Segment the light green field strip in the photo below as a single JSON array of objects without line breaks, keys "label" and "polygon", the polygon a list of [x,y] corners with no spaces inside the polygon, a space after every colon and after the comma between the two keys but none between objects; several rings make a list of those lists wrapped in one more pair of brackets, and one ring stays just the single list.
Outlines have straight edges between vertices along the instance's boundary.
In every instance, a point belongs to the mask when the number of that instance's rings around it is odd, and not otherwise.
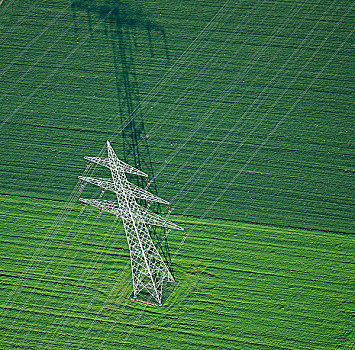
[{"label": "light green field strip", "polygon": [[[173,293],[162,308],[147,306],[136,327],[132,328],[145,305],[126,300],[131,290],[130,271],[126,270],[124,278],[99,315],[99,321],[89,328],[129,259],[124,235],[121,229],[117,232],[117,242],[106,249],[95,268],[90,269],[92,257],[97,256],[103,248],[111,220],[107,214],[89,233],[84,230],[74,242],[71,237],[64,239],[65,229],[73,223],[74,212],[55,237],[39,264],[30,269],[18,298],[7,306],[8,313],[1,327],[5,335],[3,346],[21,347],[25,340],[27,350],[50,338],[57,324],[60,337],[51,344],[51,348],[62,348],[63,342],[69,341],[73,347],[79,344],[81,336],[90,328],[82,347],[98,346],[110,330],[104,348],[115,348],[131,332],[127,348],[163,348],[166,341],[175,349],[193,348],[270,348],[321,349],[338,347],[346,349],[353,339],[351,318],[354,295],[351,276],[354,263],[354,236],[317,231],[296,230],[226,221],[205,220],[194,229],[175,261],[176,278],[179,282]],[[6,224],[1,219],[1,248],[5,253],[1,263],[1,301],[5,300],[39,244],[39,240],[45,236],[48,225],[62,206],[60,202],[17,198],[2,196],[1,214],[11,217]],[[191,231],[198,219],[176,217],[177,222]],[[180,240],[178,234],[173,233],[169,236],[173,253]],[[55,250],[60,244],[63,248],[59,253]],[[127,292],[120,296],[126,285]],[[40,279],[47,266],[46,275]],[[67,308],[74,299],[73,307]],[[10,219],[16,215],[16,222]],[[78,224],[73,231],[79,230]]]}]

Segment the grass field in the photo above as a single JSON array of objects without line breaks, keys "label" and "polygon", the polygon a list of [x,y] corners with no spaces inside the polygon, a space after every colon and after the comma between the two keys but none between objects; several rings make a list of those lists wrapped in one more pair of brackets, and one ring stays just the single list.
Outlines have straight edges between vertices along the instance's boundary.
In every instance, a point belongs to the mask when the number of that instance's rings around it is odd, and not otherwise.
[{"label": "grass field", "polygon": [[[354,347],[354,286],[353,281],[354,251],[354,64],[353,3],[346,1],[248,1],[236,2],[151,0],[113,1],[108,0],[34,1],[4,0],[0,6],[0,161],[0,240],[1,244],[0,349],[59,348],[205,349],[222,348],[345,349]],[[162,308],[131,302],[128,298],[131,292],[129,254],[120,223],[114,232],[112,218],[104,213],[97,221],[97,212],[87,209],[77,218],[81,206],[69,202],[69,215],[59,220],[57,216],[85,168],[83,157],[98,155],[109,138],[118,155],[152,175],[160,196],[172,201],[173,219],[186,229],[189,237],[180,245],[182,237],[176,232],[170,233],[169,240],[178,284]],[[130,136],[137,138],[138,146],[132,148]],[[85,188],[86,198],[98,194]],[[127,134],[122,134],[122,125],[126,125]],[[93,174],[103,175],[98,168]]]},{"label": "grass field", "polygon": [[[77,348],[98,348],[105,338],[105,348],[117,348],[121,342],[127,342],[126,348],[153,348],[185,349],[218,348],[222,349],[241,348],[294,348],[301,349],[348,348],[353,340],[351,319],[353,295],[350,282],[354,260],[351,236],[317,231],[297,230],[219,220],[207,220],[195,226],[196,220],[173,219],[194,232],[176,259],[176,277],[179,283],[164,306],[160,308],[148,306],[141,315],[142,304],[127,300],[127,292],[131,287],[128,250],[124,248],[125,239],[121,226],[113,237],[107,229],[112,225],[111,216],[104,216],[89,233],[89,223],[94,222],[97,214],[89,211],[88,223],[78,232],[66,238],[67,226],[58,232],[45,254],[32,268],[21,291],[21,297],[6,310],[7,316],[2,326],[3,332],[2,344],[4,348],[25,344],[24,348]],[[3,196],[2,226],[2,245],[5,250],[2,267],[2,292],[9,293],[30,257],[43,238],[59,205],[55,202],[27,199],[15,200]],[[171,234],[171,245],[175,249],[181,238],[178,234]],[[68,228],[73,220],[68,219]],[[21,237],[12,233],[21,232]],[[39,279],[44,270],[44,278]]]}]

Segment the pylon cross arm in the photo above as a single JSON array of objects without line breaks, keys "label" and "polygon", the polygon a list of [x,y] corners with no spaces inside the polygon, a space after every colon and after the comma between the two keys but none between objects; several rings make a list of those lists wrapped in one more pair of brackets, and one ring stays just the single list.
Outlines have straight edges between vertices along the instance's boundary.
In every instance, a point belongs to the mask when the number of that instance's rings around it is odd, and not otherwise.
[{"label": "pylon cross arm", "polygon": [[[116,161],[116,166],[126,173],[143,176],[148,178],[148,175],[140,170],[135,168],[132,166],[118,159]],[[108,168],[111,169],[110,165],[109,158],[97,157],[90,157],[86,156],[83,158],[87,161],[95,163]]]},{"label": "pylon cross arm", "polygon": [[[174,223],[165,219],[159,215],[154,213],[147,209],[137,204],[135,209],[132,209],[136,219],[144,222],[149,225],[179,230],[185,230]],[[124,210],[120,204],[116,202],[105,200],[90,199],[86,199],[80,198],[80,202],[84,204],[93,206],[99,209],[121,217],[124,215]]]},{"label": "pylon cross arm", "polygon": [[178,230],[183,231],[185,230],[181,227],[172,222],[165,219],[159,215],[154,213],[148,209],[139,205],[137,205],[137,209],[139,213],[140,216],[146,224],[155,226],[159,226],[163,227]]},{"label": "pylon cross arm", "polygon": [[[154,202],[158,202],[164,204],[169,205],[169,202],[145,190],[134,184],[127,181],[127,185],[133,194],[135,198],[143,199],[149,201]],[[113,181],[110,179],[102,178],[98,178],[78,176],[79,180],[87,182],[95,185],[98,186],[104,190],[108,190],[117,193],[116,189],[115,189]]]},{"label": "pylon cross arm", "polygon": [[80,198],[79,200],[82,204],[89,205],[90,205],[97,208],[102,211],[105,211],[112,214],[116,216],[120,216],[120,218],[123,214],[123,213],[122,209],[118,206],[116,202],[106,200],[86,199]]}]

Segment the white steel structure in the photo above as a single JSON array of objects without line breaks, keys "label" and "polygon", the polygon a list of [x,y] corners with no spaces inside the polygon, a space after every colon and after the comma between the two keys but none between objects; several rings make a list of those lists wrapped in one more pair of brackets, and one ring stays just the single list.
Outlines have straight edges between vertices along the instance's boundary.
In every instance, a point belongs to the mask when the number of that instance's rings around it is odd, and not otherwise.
[{"label": "white steel structure", "polygon": [[98,199],[79,199],[82,204],[97,207],[101,211],[105,211],[122,218],[130,252],[131,265],[133,284],[133,297],[136,298],[138,294],[143,291],[148,292],[158,305],[162,305],[163,282],[172,282],[176,283],[173,277],[154,244],[149,233],[149,226],[154,225],[164,227],[166,230],[173,229],[184,231],[184,229],[147,209],[137,203],[136,199],[143,199],[148,202],[153,201],[165,204],[169,206],[169,202],[131,183],[127,180],[126,173],[143,176],[148,179],[148,175],[120,160],[116,155],[109,142],[107,140],[108,158],[94,157],[83,157],[86,161],[95,163],[110,168],[112,179],[102,178],[85,177],[79,176],[80,181],[87,182],[98,186],[103,190],[113,191],[116,195],[118,202]]}]

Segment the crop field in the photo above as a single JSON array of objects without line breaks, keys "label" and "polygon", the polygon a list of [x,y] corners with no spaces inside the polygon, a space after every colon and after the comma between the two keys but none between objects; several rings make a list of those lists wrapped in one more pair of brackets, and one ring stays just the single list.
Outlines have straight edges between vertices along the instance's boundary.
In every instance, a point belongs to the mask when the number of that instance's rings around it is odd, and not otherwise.
[{"label": "crop field", "polygon": [[[223,349],[240,348],[345,348],[351,341],[352,293],[350,287],[353,258],[350,236],[273,227],[209,219],[197,225],[194,220],[175,219],[194,233],[175,262],[176,277],[179,283],[164,306],[160,308],[148,306],[142,314],[142,304],[127,300],[126,295],[131,286],[128,249],[123,249],[125,238],[122,232],[112,236],[108,229],[113,224],[108,215],[94,225],[90,232],[91,221],[95,222],[97,213],[88,212],[79,233],[67,236],[66,227],[56,235],[45,255],[36,262],[21,289],[21,297],[7,309],[7,316],[2,326],[4,337],[2,341],[4,348],[26,344],[25,348],[101,348],[117,348],[124,343],[126,348],[153,348],[190,349],[213,348]],[[43,238],[59,204],[27,199],[19,202],[5,198],[2,215],[7,215],[7,225],[2,224],[1,231],[11,233],[2,235],[2,244],[6,252],[2,269],[7,272],[2,277],[3,290],[10,292],[31,255]],[[174,234],[170,243],[174,250],[181,238]],[[10,232],[25,232],[23,238]],[[71,227],[72,218],[67,221]]]},{"label": "crop field", "polygon": [[[331,1],[252,0],[248,1],[98,0],[5,0],[0,2],[0,184],[0,349],[350,349],[355,346],[354,323],[354,178],[355,172],[354,131],[354,3],[345,0]],[[92,208],[81,208],[77,198],[97,198],[101,191],[89,186],[81,188],[76,177],[83,174],[107,177],[106,169],[87,168],[82,157],[105,155],[105,141],[109,139],[120,158],[148,173],[154,182],[150,189],[172,203],[170,220],[185,228],[186,238],[178,231],[170,231],[168,239],[176,286],[168,291],[162,307],[131,301],[132,285],[128,246],[121,222]]]}]

